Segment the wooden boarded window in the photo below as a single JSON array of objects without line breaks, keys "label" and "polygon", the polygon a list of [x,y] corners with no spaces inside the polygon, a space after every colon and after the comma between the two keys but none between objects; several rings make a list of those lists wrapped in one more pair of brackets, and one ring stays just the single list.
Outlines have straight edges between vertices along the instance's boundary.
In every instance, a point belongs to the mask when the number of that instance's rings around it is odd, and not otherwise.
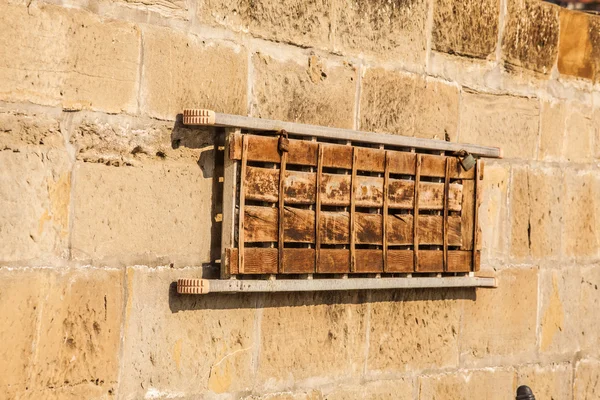
[{"label": "wooden boarded window", "polygon": [[229,136],[227,157],[237,165],[234,205],[237,204],[237,219],[232,226],[235,238],[225,253],[223,264],[225,275],[264,274],[441,273],[449,273],[478,271],[480,262],[480,244],[477,211],[480,197],[483,162],[479,159],[475,167],[467,171],[461,165],[457,157],[440,151],[418,152],[410,148],[354,143],[343,144],[297,138],[290,140],[288,153],[278,151],[278,136],[243,133],[239,131]]}]

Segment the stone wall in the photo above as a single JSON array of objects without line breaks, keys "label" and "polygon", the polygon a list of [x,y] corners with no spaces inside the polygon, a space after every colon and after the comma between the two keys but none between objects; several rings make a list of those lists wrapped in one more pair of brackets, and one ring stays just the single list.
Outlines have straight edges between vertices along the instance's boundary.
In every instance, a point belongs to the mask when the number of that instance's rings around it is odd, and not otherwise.
[{"label": "stone wall", "polygon": [[[0,0],[0,389],[2,399],[411,399],[511,399],[518,384],[529,383],[539,399],[597,399],[600,395],[600,253],[600,18],[565,10],[534,0],[138,0]],[[179,277],[200,277],[219,256],[218,141],[204,130],[183,128],[176,118],[184,107],[203,107],[222,112],[503,147],[505,159],[487,161],[481,222],[483,229],[482,273],[499,278],[496,290],[434,290],[185,297],[174,294],[173,282]]]}]

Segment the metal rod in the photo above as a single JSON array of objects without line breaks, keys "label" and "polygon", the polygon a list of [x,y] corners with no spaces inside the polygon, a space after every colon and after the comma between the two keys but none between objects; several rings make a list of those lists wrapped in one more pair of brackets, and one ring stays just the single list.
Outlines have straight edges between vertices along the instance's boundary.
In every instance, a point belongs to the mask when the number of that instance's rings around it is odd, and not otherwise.
[{"label": "metal rod", "polygon": [[457,277],[422,277],[400,278],[381,278],[377,279],[367,278],[327,279],[313,279],[309,280],[291,279],[259,280],[218,280],[196,279],[180,279],[177,286],[179,294],[202,294],[218,292],[225,293],[254,292],[294,292],[317,291],[364,290],[395,289],[438,288],[469,287],[496,288],[496,278],[485,277],[455,276]]}]

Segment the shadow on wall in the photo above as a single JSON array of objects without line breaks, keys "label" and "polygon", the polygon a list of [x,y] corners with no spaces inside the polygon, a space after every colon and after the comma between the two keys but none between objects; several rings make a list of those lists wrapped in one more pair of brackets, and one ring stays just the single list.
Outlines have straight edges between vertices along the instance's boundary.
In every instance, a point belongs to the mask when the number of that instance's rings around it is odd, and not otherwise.
[{"label": "shadow on wall", "polygon": [[468,300],[476,301],[476,288],[470,288],[388,290],[366,291],[368,290],[329,292],[246,293],[231,294],[221,293],[211,293],[203,295],[181,295],[177,293],[177,286],[174,281],[169,287],[169,306],[172,313],[183,311],[217,309],[225,309],[287,307],[301,307],[323,305],[352,305],[382,302],[408,302]]},{"label": "shadow on wall", "polygon": [[224,144],[224,132],[222,128],[189,127],[183,125],[183,114],[178,114],[171,133],[171,148],[177,149],[182,147],[201,150],[197,163],[202,173],[203,178],[212,180],[211,213],[211,250],[210,257],[213,264],[221,257],[220,252],[220,241],[222,228],[220,220],[217,220],[217,216],[222,213],[222,202],[221,202],[223,186],[219,178],[223,176],[224,154],[222,147]]}]

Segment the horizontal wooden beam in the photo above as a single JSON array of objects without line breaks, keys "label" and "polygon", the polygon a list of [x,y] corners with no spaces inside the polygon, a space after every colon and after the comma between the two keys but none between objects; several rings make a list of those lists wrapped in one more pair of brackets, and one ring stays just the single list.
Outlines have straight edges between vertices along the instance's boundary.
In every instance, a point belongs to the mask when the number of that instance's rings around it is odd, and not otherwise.
[{"label": "horizontal wooden beam", "polygon": [[459,276],[453,277],[417,277],[395,278],[359,278],[337,279],[286,279],[264,280],[239,280],[235,279],[221,280],[193,279],[180,279],[177,283],[177,291],[181,294],[203,294],[220,292],[225,293],[268,292],[291,292],[324,291],[368,290],[397,289],[438,288],[480,287],[485,288],[496,288],[496,279],[491,277]]},{"label": "horizontal wooden beam", "polygon": [[411,147],[424,150],[451,151],[455,152],[463,150],[475,155],[493,158],[501,158],[502,154],[499,148],[467,144],[456,143],[439,140],[409,137],[392,134],[377,133],[289,122],[218,113],[210,110],[196,109],[186,109],[183,113],[183,123],[187,125],[206,126],[239,127],[243,130],[264,131],[274,131],[285,130],[292,135],[350,141],[357,143],[363,143],[380,144],[403,147]]}]

